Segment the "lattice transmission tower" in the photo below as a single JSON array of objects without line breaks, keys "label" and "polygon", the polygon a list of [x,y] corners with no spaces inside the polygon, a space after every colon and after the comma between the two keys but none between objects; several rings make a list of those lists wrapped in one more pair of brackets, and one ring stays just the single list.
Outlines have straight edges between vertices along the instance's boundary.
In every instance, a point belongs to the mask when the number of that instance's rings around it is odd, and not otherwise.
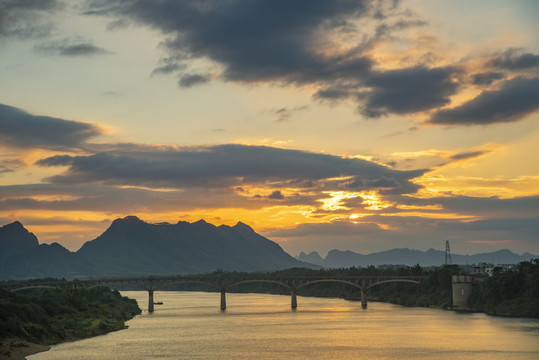
[{"label": "lattice transmission tower", "polygon": [[450,248],[449,242],[450,241],[446,240],[445,258],[445,265],[450,265],[452,264]]}]

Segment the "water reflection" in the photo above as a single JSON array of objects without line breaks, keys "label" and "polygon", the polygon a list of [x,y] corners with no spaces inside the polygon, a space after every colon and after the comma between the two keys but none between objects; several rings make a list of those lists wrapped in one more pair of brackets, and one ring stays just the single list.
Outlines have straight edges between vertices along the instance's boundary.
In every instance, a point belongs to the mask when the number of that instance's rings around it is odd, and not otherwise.
[{"label": "water reflection", "polygon": [[[369,303],[368,310],[362,310],[360,303],[338,299],[298,297],[298,310],[290,310],[290,296],[254,294],[227,294],[227,311],[221,312],[219,308],[220,294],[192,292],[156,292],[154,300],[163,302],[153,314],[144,313],[128,323],[129,329],[90,339],[55,346],[51,351],[31,356],[30,360],[53,359],[211,359],[215,358],[228,359],[425,359],[530,359],[539,358],[539,321],[531,319],[517,319],[490,317],[483,314],[462,314],[434,309],[402,307],[383,303]],[[134,298],[144,307],[147,302],[147,292],[124,292],[128,296]]]}]

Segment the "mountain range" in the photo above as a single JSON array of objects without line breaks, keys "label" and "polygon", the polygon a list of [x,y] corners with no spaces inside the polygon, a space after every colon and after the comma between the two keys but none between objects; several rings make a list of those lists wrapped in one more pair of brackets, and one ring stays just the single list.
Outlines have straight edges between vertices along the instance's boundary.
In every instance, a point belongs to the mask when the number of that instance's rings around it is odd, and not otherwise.
[{"label": "mountain range", "polygon": [[[276,243],[258,234],[250,227],[240,222],[233,226],[216,226],[202,220],[192,223],[181,221],[175,224],[164,223],[156,224],[147,223],[134,216],[114,220],[106,231],[95,239],[87,242],[77,252],[72,252],[57,243],[39,245],[38,238],[17,221],[0,228],[0,280],[50,277],[61,278],[73,278],[163,275],[208,273],[218,270],[251,272],[280,270],[294,267],[315,268],[342,268],[389,264],[432,266],[438,266],[444,264],[445,252],[432,249],[424,251],[405,249],[396,249],[365,255],[349,251],[331,250],[324,259],[317,252],[301,253],[297,259],[288,254]],[[515,254],[508,250],[501,250],[496,252],[472,255],[452,255],[452,264],[477,264],[481,262],[512,264],[538,257],[527,253],[521,255]]]},{"label": "mountain range", "polygon": [[287,253],[277,244],[258,234],[250,227],[240,222],[233,227],[222,225],[217,227],[202,220],[194,223],[182,222],[175,224],[152,224],[145,222],[134,216],[129,216],[122,219],[116,219],[105,232],[95,239],[87,242],[77,252],[71,252],[59,244],[39,244],[37,238],[19,222],[11,223],[0,228],[0,279],[10,279],[56,277],[72,278],[185,274],[206,273],[221,269],[228,271],[267,271],[298,267],[319,268],[318,266],[299,261]]},{"label": "mountain range", "polygon": [[[332,250],[328,252],[327,256],[323,258],[315,251],[308,254],[301,252],[297,259],[301,261],[307,262],[321,266],[325,268],[335,268],[364,267],[374,265],[383,265],[387,264],[412,266],[418,264],[423,267],[434,266],[439,266],[445,264],[445,251],[430,249],[426,251],[414,250],[403,248],[399,248],[390,250],[368,254],[362,254],[350,251]],[[535,258],[539,258],[539,256],[528,253],[521,255],[516,254],[506,249],[493,252],[470,255],[451,254],[451,264],[470,265],[482,263],[501,264],[514,264],[524,261],[528,261]]]}]

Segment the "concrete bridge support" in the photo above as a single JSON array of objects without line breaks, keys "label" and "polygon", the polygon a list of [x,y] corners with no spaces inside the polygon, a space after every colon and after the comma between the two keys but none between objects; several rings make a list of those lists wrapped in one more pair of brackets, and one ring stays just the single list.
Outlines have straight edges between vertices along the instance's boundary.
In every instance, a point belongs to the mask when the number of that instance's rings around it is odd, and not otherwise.
[{"label": "concrete bridge support", "polygon": [[150,313],[154,311],[154,291],[155,290],[152,289],[148,290],[149,295],[148,306],[148,312],[150,312]]},{"label": "concrete bridge support", "polygon": [[469,310],[468,299],[471,293],[472,289],[473,277],[466,275],[452,275],[452,308],[458,310]]},{"label": "concrete bridge support", "polygon": [[224,287],[222,287],[221,290],[221,303],[220,307],[222,311],[226,310],[226,291]]},{"label": "concrete bridge support", "polygon": [[291,292],[291,307],[292,309],[296,309],[297,307],[297,303],[296,288],[294,287],[292,287]]},{"label": "concrete bridge support", "polygon": [[361,294],[361,305],[362,309],[367,309],[367,298],[366,289],[365,291],[362,287],[360,290]]},{"label": "concrete bridge support", "polygon": [[364,278],[361,282],[360,292],[361,294],[361,305],[362,309],[367,309],[367,306],[366,281]]}]

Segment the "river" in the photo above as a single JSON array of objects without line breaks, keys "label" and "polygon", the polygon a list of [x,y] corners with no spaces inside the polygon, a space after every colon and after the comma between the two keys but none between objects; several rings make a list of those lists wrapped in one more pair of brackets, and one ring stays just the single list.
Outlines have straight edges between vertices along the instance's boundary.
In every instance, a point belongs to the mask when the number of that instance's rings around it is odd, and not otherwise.
[{"label": "river", "polygon": [[[539,359],[539,320],[495,317],[482,314],[460,313],[435,309],[405,307],[384,303],[370,302],[367,310],[362,310],[359,302],[330,298],[298,297],[298,310],[290,310],[290,296],[258,294],[227,294],[227,311],[220,311],[220,293],[190,292],[163,292],[155,292],[155,301],[162,301],[164,305],[156,305],[155,313],[143,313],[127,323],[128,329],[88,339],[56,345],[49,351],[29,356],[28,360],[97,359],[131,360],[140,359],[322,359],[419,359],[454,360]],[[137,300],[144,310],[147,306],[147,292],[126,291],[121,293]]]}]

